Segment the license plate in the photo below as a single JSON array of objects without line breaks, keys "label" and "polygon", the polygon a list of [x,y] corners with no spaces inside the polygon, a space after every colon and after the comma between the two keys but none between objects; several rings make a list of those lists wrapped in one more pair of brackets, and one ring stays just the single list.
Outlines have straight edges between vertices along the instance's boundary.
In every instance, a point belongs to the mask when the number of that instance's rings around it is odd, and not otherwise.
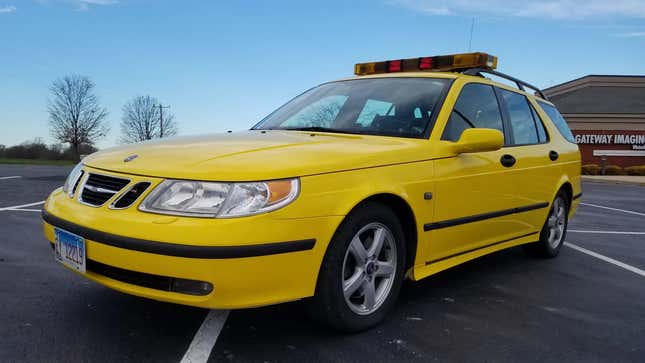
[{"label": "license plate", "polygon": [[57,260],[65,265],[84,273],[86,269],[85,242],[84,238],[64,230],[55,227],[55,257]]}]

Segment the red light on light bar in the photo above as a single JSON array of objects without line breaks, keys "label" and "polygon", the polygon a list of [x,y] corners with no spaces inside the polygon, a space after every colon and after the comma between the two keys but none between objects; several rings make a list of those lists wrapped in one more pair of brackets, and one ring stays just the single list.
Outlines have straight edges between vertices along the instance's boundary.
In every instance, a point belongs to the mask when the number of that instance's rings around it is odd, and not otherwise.
[{"label": "red light on light bar", "polygon": [[428,69],[432,69],[432,57],[423,57],[419,59],[419,69],[422,70]]},{"label": "red light on light bar", "polygon": [[393,60],[388,62],[388,72],[398,72],[402,71],[402,61],[400,60]]}]

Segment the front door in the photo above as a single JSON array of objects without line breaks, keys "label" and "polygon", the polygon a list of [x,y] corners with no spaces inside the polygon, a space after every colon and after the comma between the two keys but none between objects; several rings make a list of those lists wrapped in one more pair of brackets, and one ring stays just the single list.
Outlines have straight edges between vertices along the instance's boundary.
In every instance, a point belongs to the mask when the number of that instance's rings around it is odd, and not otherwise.
[{"label": "front door", "polygon": [[[496,151],[463,154],[453,157],[435,160],[434,220],[423,227],[428,234],[429,245],[426,261],[431,263],[488,246],[521,237],[527,233],[527,225],[516,217],[517,208],[534,208],[519,193],[521,188],[518,184],[521,180],[514,171],[517,161],[512,157],[514,146],[508,145]],[[466,128],[486,128],[497,129],[503,132],[507,144],[511,137],[504,121],[507,117],[506,109],[501,108],[499,92],[490,85],[477,83],[468,83],[462,89],[442,134],[442,140],[449,142],[456,142]]]}]

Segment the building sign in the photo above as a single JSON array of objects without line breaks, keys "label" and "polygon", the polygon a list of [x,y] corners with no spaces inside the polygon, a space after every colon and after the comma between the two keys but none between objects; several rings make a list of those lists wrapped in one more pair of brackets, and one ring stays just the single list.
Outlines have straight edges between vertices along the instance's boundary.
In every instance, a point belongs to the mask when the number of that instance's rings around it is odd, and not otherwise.
[{"label": "building sign", "polygon": [[575,139],[578,144],[622,144],[631,145],[633,149],[639,149],[641,150],[645,148],[645,134],[629,134],[615,133],[613,134],[579,134],[575,135]]}]

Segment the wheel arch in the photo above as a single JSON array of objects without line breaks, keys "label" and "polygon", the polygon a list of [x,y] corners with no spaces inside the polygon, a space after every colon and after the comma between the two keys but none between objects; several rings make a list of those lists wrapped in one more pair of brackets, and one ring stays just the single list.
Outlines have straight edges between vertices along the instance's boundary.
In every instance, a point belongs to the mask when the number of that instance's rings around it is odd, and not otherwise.
[{"label": "wheel arch", "polygon": [[352,212],[363,204],[372,202],[381,204],[393,210],[401,223],[402,228],[405,235],[406,253],[406,270],[414,266],[417,252],[418,240],[418,232],[415,214],[408,202],[405,199],[398,195],[390,193],[380,193],[366,197],[354,206],[348,214],[352,213]]},{"label": "wheel arch", "polygon": [[567,198],[567,202],[569,207],[571,207],[573,200],[573,187],[571,183],[568,179],[564,179],[560,181],[559,186],[552,197],[552,200],[554,200],[556,196],[560,191],[564,192]]}]

